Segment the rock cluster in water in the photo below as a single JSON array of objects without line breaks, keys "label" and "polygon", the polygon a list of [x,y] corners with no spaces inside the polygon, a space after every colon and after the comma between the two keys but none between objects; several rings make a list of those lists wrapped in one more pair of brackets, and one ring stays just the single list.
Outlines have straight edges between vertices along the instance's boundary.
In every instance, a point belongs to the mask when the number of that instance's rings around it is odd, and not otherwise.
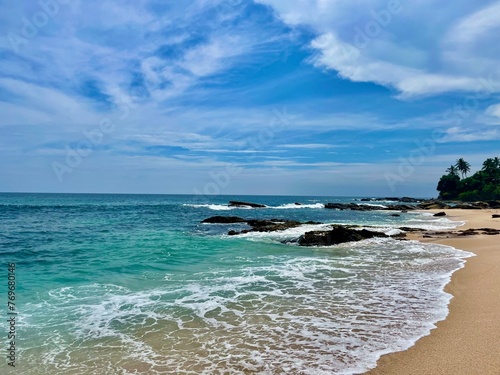
[{"label": "rock cluster in water", "polygon": [[[325,209],[349,210],[358,211],[378,211],[383,210],[407,212],[411,210],[446,209],[500,209],[500,201],[493,201],[466,203],[446,202],[438,200],[424,200],[407,197],[398,198],[394,197],[385,198],[364,198],[359,201],[366,202],[392,201],[400,203],[383,206],[376,205],[349,203],[325,203]],[[378,237],[390,237],[402,240],[406,237],[406,233],[390,236],[383,233],[353,226],[341,225],[332,225],[327,229],[310,231],[295,239],[282,242],[287,243],[295,243],[301,246],[326,246]],[[323,224],[318,222],[309,221],[305,222],[283,219],[247,219],[235,216],[213,216],[202,221],[202,223],[229,224],[247,224],[250,228],[239,230],[229,230],[227,234],[232,236],[252,232],[268,232],[281,231],[307,224]],[[404,232],[424,232],[423,237],[433,237],[466,236],[482,234],[489,235],[499,235],[500,231],[490,228],[484,228],[461,230],[452,232],[448,231],[428,231],[423,229],[404,227],[399,228]],[[238,201],[229,201],[229,207],[260,208],[268,207],[262,204]],[[433,215],[439,217],[446,216],[446,212],[442,211]],[[493,214],[491,218],[500,218],[499,214]],[[390,215],[397,217],[401,215],[394,213]],[[302,204],[295,201],[295,205]]]},{"label": "rock cluster in water", "polygon": [[302,246],[329,246],[347,242],[352,242],[359,241],[376,237],[390,237],[384,233],[372,231],[365,229],[355,229],[339,225],[334,225],[332,230],[324,231],[310,231],[299,237],[298,244]]},{"label": "rock cluster in water", "polygon": [[[285,243],[296,243],[301,246],[328,246],[348,242],[358,241],[375,237],[390,237],[383,233],[359,228],[357,230],[355,226],[332,225],[331,229],[311,231],[307,232],[298,238],[290,241],[282,241]],[[282,219],[246,219],[234,216],[227,217],[221,216],[213,216],[202,221],[202,223],[227,224],[238,223],[247,223],[252,228],[239,231],[232,230],[228,231],[227,235],[237,235],[252,232],[267,232],[280,231],[301,226],[305,224],[323,224],[315,221],[302,222]]]}]

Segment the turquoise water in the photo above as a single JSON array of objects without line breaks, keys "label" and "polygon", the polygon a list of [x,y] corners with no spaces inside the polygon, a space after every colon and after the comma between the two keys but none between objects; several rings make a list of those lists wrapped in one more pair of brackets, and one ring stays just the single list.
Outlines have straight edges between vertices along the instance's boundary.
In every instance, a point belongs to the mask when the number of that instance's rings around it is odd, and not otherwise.
[{"label": "turquoise water", "polygon": [[[142,195],[0,194],[0,252],[3,264],[16,262],[18,329],[16,374],[358,374],[373,366],[381,354],[407,348],[446,316],[449,296],[442,291],[452,272],[461,267],[468,254],[449,247],[380,239],[325,248],[306,248],[282,244],[282,240],[295,238],[306,231],[327,226],[311,225],[276,233],[252,233],[240,236],[225,236],[229,229],[244,228],[241,224],[229,225],[199,224],[202,219],[215,215],[232,215],[250,218],[281,218],[332,223],[375,225],[386,233],[400,226],[431,228],[452,228],[459,224],[446,219],[412,213],[393,218],[387,211],[363,212],[327,210],[322,207],[327,202],[360,202],[355,198],[315,197],[224,197],[201,198],[194,196]],[[228,200],[242,200],[266,204],[265,209],[234,209],[227,206]],[[7,300],[6,289],[1,291],[2,300]],[[11,371],[5,363],[2,373]]]}]

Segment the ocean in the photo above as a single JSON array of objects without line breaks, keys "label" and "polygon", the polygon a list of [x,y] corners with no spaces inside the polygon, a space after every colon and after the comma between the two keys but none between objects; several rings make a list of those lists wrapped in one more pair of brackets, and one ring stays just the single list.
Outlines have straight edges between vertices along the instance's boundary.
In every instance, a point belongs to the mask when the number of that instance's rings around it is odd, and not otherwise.
[{"label": "ocean", "polygon": [[[463,224],[423,213],[407,212],[396,218],[386,211],[341,211],[324,209],[326,202],[370,204],[387,204],[391,202],[362,203],[357,197],[233,196],[70,194],[30,194],[0,193],[0,251],[3,268],[0,295],[4,318],[8,316],[7,264],[15,263],[16,353],[15,368],[10,368],[5,354],[1,374],[359,374],[375,366],[377,359],[383,354],[406,349],[446,317],[451,296],[443,291],[453,272],[462,267],[469,253],[446,246],[380,238],[328,247],[302,247],[281,242],[332,223],[374,226],[387,233],[396,233],[401,226],[434,229],[450,229]],[[226,236],[228,229],[245,229],[245,224],[200,224],[201,220],[214,215],[240,216],[246,218],[276,218],[324,222],[278,232]],[[228,200],[240,200],[266,204],[267,208],[251,209],[227,207]],[[2,319],[4,353],[8,353],[8,319]]]}]

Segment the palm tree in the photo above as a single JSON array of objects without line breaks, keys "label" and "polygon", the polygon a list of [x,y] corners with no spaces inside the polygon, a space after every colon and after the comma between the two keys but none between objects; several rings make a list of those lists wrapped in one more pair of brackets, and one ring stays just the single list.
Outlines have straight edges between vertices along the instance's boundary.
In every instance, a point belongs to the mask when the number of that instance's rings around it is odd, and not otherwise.
[{"label": "palm tree", "polygon": [[458,170],[462,174],[462,178],[464,178],[464,174],[466,178],[467,176],[467,174],[470,170],[470,164],[463,159],[464,158],[459,158],[456,163],[455,165]]},{"label": "palm tree", "polygon": [[454,176],[458,176],[458,170],[456,166],[452,165],[445,171],[449,174],[448,175]]},{"label": "palm tree", "polygon": [[499,157],[495,157],[494,159],[493,157],[493,161],[495,165],[496,170],[497,169],[500,169],[500,159]]},{"label": "palm tree", "polygon": [[497,162],[494,160],[498,158],[492,159],[494,158],[487,158],[483,163],[483,165],[482,170],[488,172],[494,171],[497,167]]}]

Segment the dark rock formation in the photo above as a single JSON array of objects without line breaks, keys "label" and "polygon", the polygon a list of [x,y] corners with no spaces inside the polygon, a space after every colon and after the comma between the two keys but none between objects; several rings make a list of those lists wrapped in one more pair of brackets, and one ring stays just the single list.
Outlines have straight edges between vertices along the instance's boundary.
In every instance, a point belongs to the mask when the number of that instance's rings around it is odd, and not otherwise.
[{"label": "dark rock formation", "polygon": [[424,232],[427,230],[420,228],[404,227],[400,227],[399,229],[406,232]]},{"label": "dark rock formation", "polygon": [[446,208],[447,209],[451,207],[443,201],[434,200],[430,200],[430,201],[423,202],[416,206],[420,209],[425,209],[423,210],[432,209],[442,209]]},{"label": "dark rock formation", "polygon": [[443,210],[442,212],[435,213],[433,216],[435,217],[439,217],[446,216],[446,214]]},{"label": "dark rock formation", "polygon": [[419,209],[425,209],[423,210],[432,209],[495,209],[500,208],[500,201],[492,200],[494,201],[462,202],[449,202],[449,203],[438,200],[431,200],[427,201],[424,201],[416,206]]},{"label": "dark rock formation", "polygon": [[500,208],[500,201],[488,201],[489,208],[495,209]]},{"label": "dark rock formation", "polygon": [[298,239],[298,244],[302,246],[328,246],[346,242],[358,241],[375,237],[388,237],[386,234],[367,230],[366,229],[358,230],[346,227],[346,226],[335,225],[332,230],[326,231],[315,231],[307,232]]},{"label": "dark rock formation", "polygon": [[403,211],[414,210],[416,206],[408,205],[389,205],[385,207],[359,204],[351,203],[326,203],[324,208],[331,209],[345,210],[362,211],[367,211],[386,210]]},{"label": "dark rock formation", "polygon": [[479,228],[478,231],[482,231],[481,235],[482,234],[486,234],[495,235],[500,234],[500,230],[493,228]]},{"label": "dark rock formation", "polygon": [[422,201],[423,200],[409,197],[400,197],[402,198],[396,197],[386,197],[382,198],[364,198],[360,199],[360,201],[369,202],[386,201],[390,201],[408,203],[418,203]]},{"label": "dark rock formation", "polygon": [[480,209],[483,207],[478,207],[473,204],[465,203],[461,203],[453,206],[450,208],[457,209]]},{"label": "dark rock formation", "polygon": [[223,224],[240,223],[244,223],[248,221],[240,217],[232,216],[227,217],[223,216],[214,216],[203,220],[202,223],[218,223]]},{"label": "dark rock formation", "polygon": [[233,229],[228,232],[228,235],[234,235],[252,232],[268,232],[284,230],[291,228],[297,227],[304,224],[322,224],[321,222],[307,221],[309,222],[302,223],[298,221],[282,219],[245,219],[240,217],[232,216],[227,217],[223,216],[214,216],[203,220],[202,223],[230,224],[237,223],[247,223],[252,229],[245,229],[239,232]]},{"label": "dark rock formation", "polygon": [[268,232],[284,230],[302,225],[302,223],[298,221],[277,219],[265,220],[261,220],[255,219],[257,220],[248,220],[246,223],[252,227],[251,232]]},{"label": "dark rock formation", "polygon": [[238,201],[229,201],[229,204],[227,204],[231,207],[246,207],[259,208],[263,208],[267,207],[266,205],[254,203]]}]

